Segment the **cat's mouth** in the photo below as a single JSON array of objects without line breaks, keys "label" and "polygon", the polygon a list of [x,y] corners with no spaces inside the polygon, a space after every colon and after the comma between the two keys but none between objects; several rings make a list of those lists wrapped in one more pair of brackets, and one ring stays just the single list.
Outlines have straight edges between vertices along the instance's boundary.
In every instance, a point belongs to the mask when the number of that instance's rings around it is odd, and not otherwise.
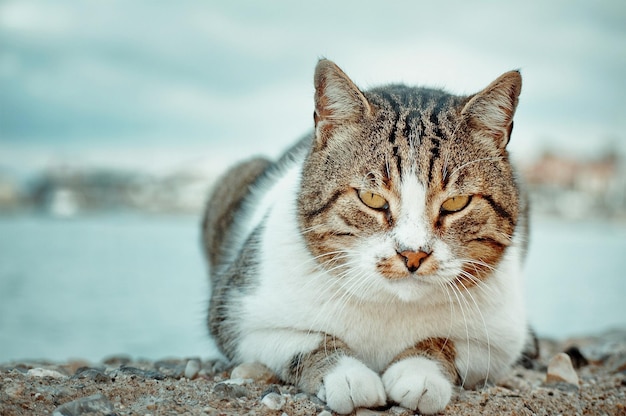
[{"label": "cat's mouth", "polygon": [[397,255],[379,260],[376,265],[377,270],[385,279],[390,280],[414,279],[420,281],[428,282],[430,277],[438,274],[440,267],[440,263],[432,253],[418,251],[416,252],[404,251],[396,253]]}]

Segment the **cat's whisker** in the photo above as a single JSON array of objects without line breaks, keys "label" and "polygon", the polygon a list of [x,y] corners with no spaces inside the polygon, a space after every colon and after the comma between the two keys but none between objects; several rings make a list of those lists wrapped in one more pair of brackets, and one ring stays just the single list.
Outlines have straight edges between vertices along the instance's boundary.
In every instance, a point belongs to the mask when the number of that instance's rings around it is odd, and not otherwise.
[{"label": "cat's whisker", "polygon": [[472,301],[475,306],[475,308],[481,319],[486,337],[488,358],[487,363],[487,370],[484,385],[485,388],[489,377],[491,362],[491,347],[489,333],[487,325],[484,317],[479,305],[470,291],[461,281],[460,283],[463,288]]},{"label": "cat's whisker", "polygon": [[[481,291],[487,295],[494,293],[494,289],[484,281],[468,272],[460,269],[459,273],[459,277],[465,278],[471,281],[474,286],[479,288]],[[481,261],[471,260],[461,260],[465,263],[471,265],[476,273],[482,271],[478,268],[483,267],[487,269],[492,273],[498,272],[498,269],[486,263]]]},{"label": "cat's whisker", "polygon": [[326,224],[321,223],[319,224],[314,225],[301,229],[301,233],[304,235],[314,231],[320,228],[327,226]]},{"label": "cat's whisker", "polygon": [[497,157],[492,157],[476,159],[465,163],[456,168],[450,175],[450,177],[452,177],[459,171],[473,164],[488,161],[498,161],[502,160],[502,159],[501,155]]},{"label": "cat's whisker", "polygon": [[[320,300],[325,299],[328,295],[330,293],[329,301],[336,301],[339,305],[339,311],[343,311],[348,303],[354,296],[355,288],[363,282],[362,273],[356,274],[350,267],[352,263],[356,264],[356,262],[346,262],[348,263],[343,263],[330,270],[339,269],[345,266],[345,270],[336,275],[337,280],[335,280],[333,284],[325,286],[322,292],[318,296]],[[314,321],[314,323],[322,321],[321,317],[330,320],[335,319],[335,317],[324,312],[323,307],[321,307]],[[319,325],[322,327],[328,327],[322,323]]]},{"label": "cat's whisker", "polygon": [[498,271],[497,270],[497,268],[483,261],[467,259],[468,260],[461,260],[464,262],[473,266],[483,267],[487,269],[492,272]]},{"label": "cat's whisker", "polygon": [[467,377],[469,371],[470,351],[470,340],[469,329],[465,312],[461,300],[462,296],[459,296],[460,293],[458,288],[451,282],[447,282],[456,298],[460,308],[463,320],[465,326],[467,353],[467,363],[466,368],[464,374],[462,378],[462,382],[461,387],[464,387],[465,381]]},{"label": "cat's whisker", "polygon": [[499,232],[500,235],[510,242],[514,241],[513,240],[513,236],[503,232]]},{"label": "cat's whisker", "polygon": [[448,172],[449,156],[449,153],[446,153],[444,159],[443,167],[442,172],[442,176],[444,184],[447,180]]},{"label": "cat's whisker", "polygon": [[448,303],[450,311],[450,320],[448,328],[448,333],[445,338],[446,338],[446,342],[450,337],[452,333],[452,329],[454,320],[455,310],[454,302],[449,292],[448,285],[445,284],[441,282],[437,282],[440,287],[446,294],[448,298]]}]

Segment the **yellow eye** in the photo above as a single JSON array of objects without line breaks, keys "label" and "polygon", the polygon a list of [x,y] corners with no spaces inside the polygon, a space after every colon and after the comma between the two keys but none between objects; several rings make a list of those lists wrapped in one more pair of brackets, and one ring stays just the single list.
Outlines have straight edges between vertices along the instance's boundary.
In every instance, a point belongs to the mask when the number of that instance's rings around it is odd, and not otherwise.
[{"label": "yellow eye", "polygon": [[380,195],[372,192],[371,191],[359,190],[358,195],[362,202],[369,207],[373,209],[380,210],[388,209],[388,204],[387,200]]},{"label": "yellow eye", "polygon": [[462,210],[468,206],[470,201],[471,201],[471,197],[466,195],[460,195],[462,196],[457,196],[450,198],[443,202],[441,206],[441,213],[451,213],[458,212]]}]

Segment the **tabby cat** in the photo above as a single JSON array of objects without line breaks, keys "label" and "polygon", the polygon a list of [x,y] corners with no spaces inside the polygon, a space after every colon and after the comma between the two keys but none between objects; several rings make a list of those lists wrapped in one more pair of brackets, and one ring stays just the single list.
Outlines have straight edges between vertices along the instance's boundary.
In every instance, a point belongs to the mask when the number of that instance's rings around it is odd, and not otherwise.
[{"label": "tabby cat", "polygon": [[359,407],[377,407],[391,402],[427,414],[442,411],[450,401],[454,384],[471,387],[501,377],[518,358],[529,336],[523,304],[521,271],[527,232],[527,211],[506,148],[510,138],[522,80],[518,71],[505,73],[478,94],[458,97],[440,90],[393,85],[362,91],[332,61],[320,60],[315,71],[314,130],[274,162],[259,158],[236,165],[221,178],[208,203],[203,226],[203,237],[210,268],[212,287],[208,325],[223,354],[235,363],[259,361],[283,380],[321,398],[337,413],[349,413]]}]

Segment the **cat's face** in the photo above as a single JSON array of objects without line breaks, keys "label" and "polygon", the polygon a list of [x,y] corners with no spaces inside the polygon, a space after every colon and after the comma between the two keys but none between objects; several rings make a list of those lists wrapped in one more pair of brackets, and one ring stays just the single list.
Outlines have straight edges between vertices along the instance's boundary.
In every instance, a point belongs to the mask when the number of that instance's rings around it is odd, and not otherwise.
[{"label": "cat's face", "polygon": [[398,87],[381,88],[362,94],[334,64],[322,60],[316,72],[316,137],[304,167],[299,204],[300,223],[308,246],[320,265],[335,276],[347,291],[361,298],[384,300],[390,295],[406,300],[417,300],[429,296],[450,285],[469,288],[488,278],[509,245],[517,222],[519,197],[505,147],[509,138],[520,81],[518,73],[506,74],[482,92],[472,97],[455,97],[439,91]]}]

